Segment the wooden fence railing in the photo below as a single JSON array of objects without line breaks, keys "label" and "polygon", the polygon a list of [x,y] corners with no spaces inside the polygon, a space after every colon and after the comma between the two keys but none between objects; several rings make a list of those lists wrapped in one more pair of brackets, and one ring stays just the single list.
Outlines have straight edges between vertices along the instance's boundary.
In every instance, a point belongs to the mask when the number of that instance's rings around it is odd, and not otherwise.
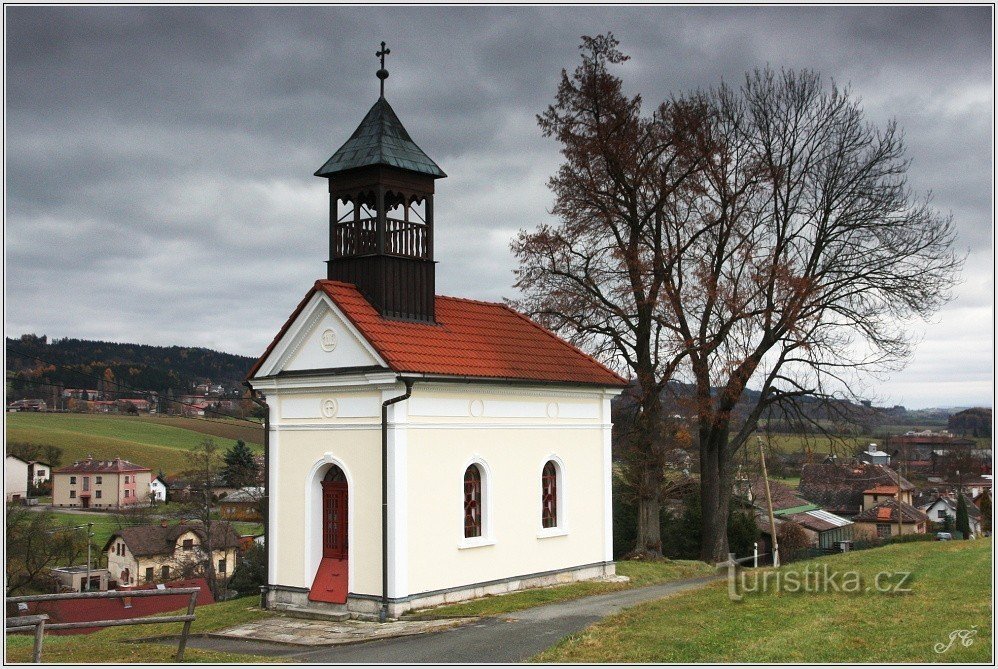
[{"label": "wooden fence railing", "polygon": [[199,587],[168,589],[46,594],[11,597],[6,598],[7,604],[83,599],[120,599],[138,597],[150,597],[172,595],[190,595],[186,615],[152,616],[111,620],[84,621],[65,623],[48,623],[49,615],[33,615],[7,618],[5,622],[6,633],[34,630],[35,637],[33,653],[33,662],[40,664],[44,632],[48,631],[161,623],[184,622],[175,661],[182,662],[191,624],[195,619],[195,610]]}]

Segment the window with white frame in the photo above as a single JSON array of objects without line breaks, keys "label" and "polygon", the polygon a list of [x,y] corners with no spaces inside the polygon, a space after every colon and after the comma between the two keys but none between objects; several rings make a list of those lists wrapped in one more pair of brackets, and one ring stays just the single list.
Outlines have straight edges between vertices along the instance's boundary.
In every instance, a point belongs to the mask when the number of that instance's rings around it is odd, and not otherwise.
[{"label": "window with white frame", "polygon": [[542,527],[546,529],[558,527],[558,468],[554,461],[550,460],[543,467],[541,479]]},{"label": "window with white frame", "polygon": [[462,549],[493,545],[495,540],[492,534],[491,501],[491,473],[487,463],[476,457],[466,465],[462,475],[462,521],[460,539],[457,546]]},{"label": "window with white frame", "polygon": [[481,537],[483,528],[483,517],[482,474],[481,470],[475,463],[467,467],[464,476],[464,538],[471,538]]}]

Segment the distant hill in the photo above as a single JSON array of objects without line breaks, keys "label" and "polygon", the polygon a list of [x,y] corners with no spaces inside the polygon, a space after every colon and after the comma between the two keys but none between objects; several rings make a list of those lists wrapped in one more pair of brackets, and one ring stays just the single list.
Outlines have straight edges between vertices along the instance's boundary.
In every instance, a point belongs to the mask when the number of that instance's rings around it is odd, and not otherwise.
[{"label": "distant hill", "polygon": [[156,346],[65,338],[49,341],[47,337],[26,334],[16,338],[6,338],[8,400],[19,398],[52,398],[54,388],[100,389],[107,392],[116,392],[124,397],[130,396],[128,388],[177,395],[190,392],[198,384],[208,382],[225,387],[229,394],[239,394],[243,379],[255,359],[198,347]]},{"label": "distant hill", "polygon": [[976,407],[963,410],[949,417],[948,427],[951,431],[962,436],[987,437],[992,437],[992,409],[987,407]]}]

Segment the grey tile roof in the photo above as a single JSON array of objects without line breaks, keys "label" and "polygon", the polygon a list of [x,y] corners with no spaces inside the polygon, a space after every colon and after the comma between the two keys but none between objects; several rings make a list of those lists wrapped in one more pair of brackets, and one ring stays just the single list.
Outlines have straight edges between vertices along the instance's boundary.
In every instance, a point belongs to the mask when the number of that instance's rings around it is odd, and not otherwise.
[{"label": "grey tile roof", "polygon": [[412,140],[388,102],[382,97],[374,104],[353,134],[314,175],[326,177],[343,171],[361,167],[381,165],[404,169],[436,178],[447,176]]}]

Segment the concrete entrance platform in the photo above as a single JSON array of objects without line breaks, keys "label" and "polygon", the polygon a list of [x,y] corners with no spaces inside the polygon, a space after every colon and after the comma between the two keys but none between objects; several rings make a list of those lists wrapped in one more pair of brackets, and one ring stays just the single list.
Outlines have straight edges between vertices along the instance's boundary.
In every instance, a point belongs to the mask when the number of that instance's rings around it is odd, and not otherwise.
[{"label": "concrete entrance platform", "polygon": [[339,621],[324,621],[274,617],[220,630],[207,636],[217,638],[251,640],[257,642],[267,642],[309,647],[339,645],[422,634],[460,626],[479,620],[475,617],[419,621],[398,621],[382,623],[353,620]]}]

